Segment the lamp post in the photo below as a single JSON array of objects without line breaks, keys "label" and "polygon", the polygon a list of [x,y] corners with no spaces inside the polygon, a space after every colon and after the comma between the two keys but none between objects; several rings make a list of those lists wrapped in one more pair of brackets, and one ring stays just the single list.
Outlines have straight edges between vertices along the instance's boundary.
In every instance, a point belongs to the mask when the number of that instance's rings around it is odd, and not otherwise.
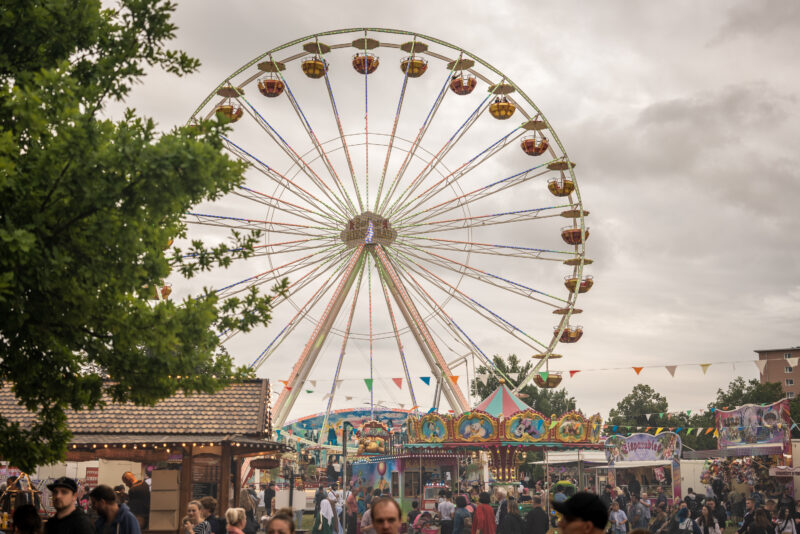
[{"label": "lamp post", "polygon": [[294,467],[288,464],[283,467],[283,474],[284,478],[289,480],[289,508],[293,508],[293,497],[295,482],[295,474]]},{"label": "lamp post", "polygon": [[344,513],[344,520],[342,525],[343,534],[347,534],[347,518],[348,514],[347,505],[347,449],[348,433],[347,429],[348,425],[352,429],[356,429],[349,421],[344,421],[342,427],[342,489],[344,501],[343,505]]}]

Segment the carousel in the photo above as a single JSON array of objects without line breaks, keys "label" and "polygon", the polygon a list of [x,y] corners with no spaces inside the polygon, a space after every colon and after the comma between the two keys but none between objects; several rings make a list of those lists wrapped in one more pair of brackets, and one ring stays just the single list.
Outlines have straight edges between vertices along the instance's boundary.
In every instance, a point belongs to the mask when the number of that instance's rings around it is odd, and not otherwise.
[{"label": "carousel", "polygon": [[458,415],[429,413],[419,417],[410,416],[407,422],[408,442],[405,446],[409,449],[421,451],[437,451],[441,453],[448,451],[488,452],[490,472],[497,483],[516,481],[518,477],[518,465],[526,451],[537,449],[557,450],[576,449],[603,449],[600,439],[602,420],[599,413],[587,419],[581,412],[572,411],[561,415],[546,415],[533,409],[517,397],[502,380],[500,386],[472,410]]}]

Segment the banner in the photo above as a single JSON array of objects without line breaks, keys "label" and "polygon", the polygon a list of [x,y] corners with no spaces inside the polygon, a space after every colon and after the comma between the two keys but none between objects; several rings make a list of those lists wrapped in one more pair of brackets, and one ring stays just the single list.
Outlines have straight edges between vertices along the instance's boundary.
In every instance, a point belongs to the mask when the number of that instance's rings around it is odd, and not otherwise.
[{"label": "banner", "polygon": [[606,460],[611,464],[628,461],[671,461],[680,457],[682,443],[679,435],[672,432],[662,432],[657,435],[646,434],[642,433],[633,434],[627,437],[619,435],[610,436],[605,443]]},{"label": "banner", "polygon": [[789,439],[790,417],[789,399],[783,399],[775,403],[765,406],[750,404],[742,406],[730,411],[716,410],[716,426],[718,433],[718,449],[752,444],[771,443],[782,443]]}]

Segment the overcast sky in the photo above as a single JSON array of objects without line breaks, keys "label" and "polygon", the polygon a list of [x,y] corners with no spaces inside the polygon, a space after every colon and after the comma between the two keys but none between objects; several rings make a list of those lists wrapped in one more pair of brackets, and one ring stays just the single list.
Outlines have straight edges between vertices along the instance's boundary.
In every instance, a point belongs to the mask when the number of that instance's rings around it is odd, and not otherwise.
[{"label": "overcast sky", "polygon": [[[562,382],[584,412],[606,414],[637,382],[646,383],[667,396],[671,409],[699,409],[735,376],[757,377],[753,363],[713,365],[704,376],[699,366],[680,367],[673,379],[665,369],[594,371],[588,369],[711,363],[755,359],[754,349],[800,346],[800,154],[799,90],[800,3],[783,1],[697,2],[417,2],[303,2],[214,2],[194,0],[179,3],[175,21],[179,27],[174,45],[199,58],[203,65],[196,74],[180,79],[152,72],[127,102],[166,129],[186,121],[208,93],[242,65],[271,48],[306,35],[339,28],[372,27],[396,28],[434,36],[478,55],[520,85],[546,115],[573,161],[591,232],[586,254],[596,262],[586,270],[596,278],[595,288],[578,300],[585,334],[581,342],[556,349],[565,356],[552,368],[588,370]],[[258,373],[276,380],[285,378],[305,340],[301,335]],[[264,337],[230,345],[237,362],[249,363],[264,346]],[[387,362],[384,385],[375,392],[390,405],[409,404],[387,379],[397,373]],[[291,416],[320,411],[323,388],[301,398]],[[321,358],[311,378],[330,379],[341,339],[336,338],[332,357]],[[485,352],[503,354],[519,350],[500,335],[483,340]],[[352,383],[351,403],[339,397],[335,407],[360,407],[367,398],[363,384]],[[365,372],[363,348],[346,374],[356,380]],[[397,362],[396,346],[376,346],[376,356]],[[473,296],[496,302],[496,292],[488,287]],[[378,50],[388,67],[398,72],[393,55]],[[426,375],[421,358],[413,363],[412,376]],[[425,147],[434,152],[442,140],[434,138]],[[323,88],[318,105],[329,106]],[[473,330],[482,330],[481,322],[468,322]],[[275,321],[285,323],[289,315],[280,315]],[[222,285],[227,275],[209,284]]]}]

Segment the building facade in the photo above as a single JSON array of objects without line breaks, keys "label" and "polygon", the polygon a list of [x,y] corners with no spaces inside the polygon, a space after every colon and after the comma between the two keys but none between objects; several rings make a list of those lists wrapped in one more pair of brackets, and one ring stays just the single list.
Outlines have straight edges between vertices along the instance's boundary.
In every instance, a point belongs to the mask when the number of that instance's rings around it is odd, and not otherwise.
[{"label": "building facade", "polygon": [[780,383],[787,397],[791,399],[800,394],[800,366],[797,365],[800,360],[800,347],[787,348],[755,350],[760,360],[765,362],[764,369],[760,376],[761,383],[774,382]]}]

